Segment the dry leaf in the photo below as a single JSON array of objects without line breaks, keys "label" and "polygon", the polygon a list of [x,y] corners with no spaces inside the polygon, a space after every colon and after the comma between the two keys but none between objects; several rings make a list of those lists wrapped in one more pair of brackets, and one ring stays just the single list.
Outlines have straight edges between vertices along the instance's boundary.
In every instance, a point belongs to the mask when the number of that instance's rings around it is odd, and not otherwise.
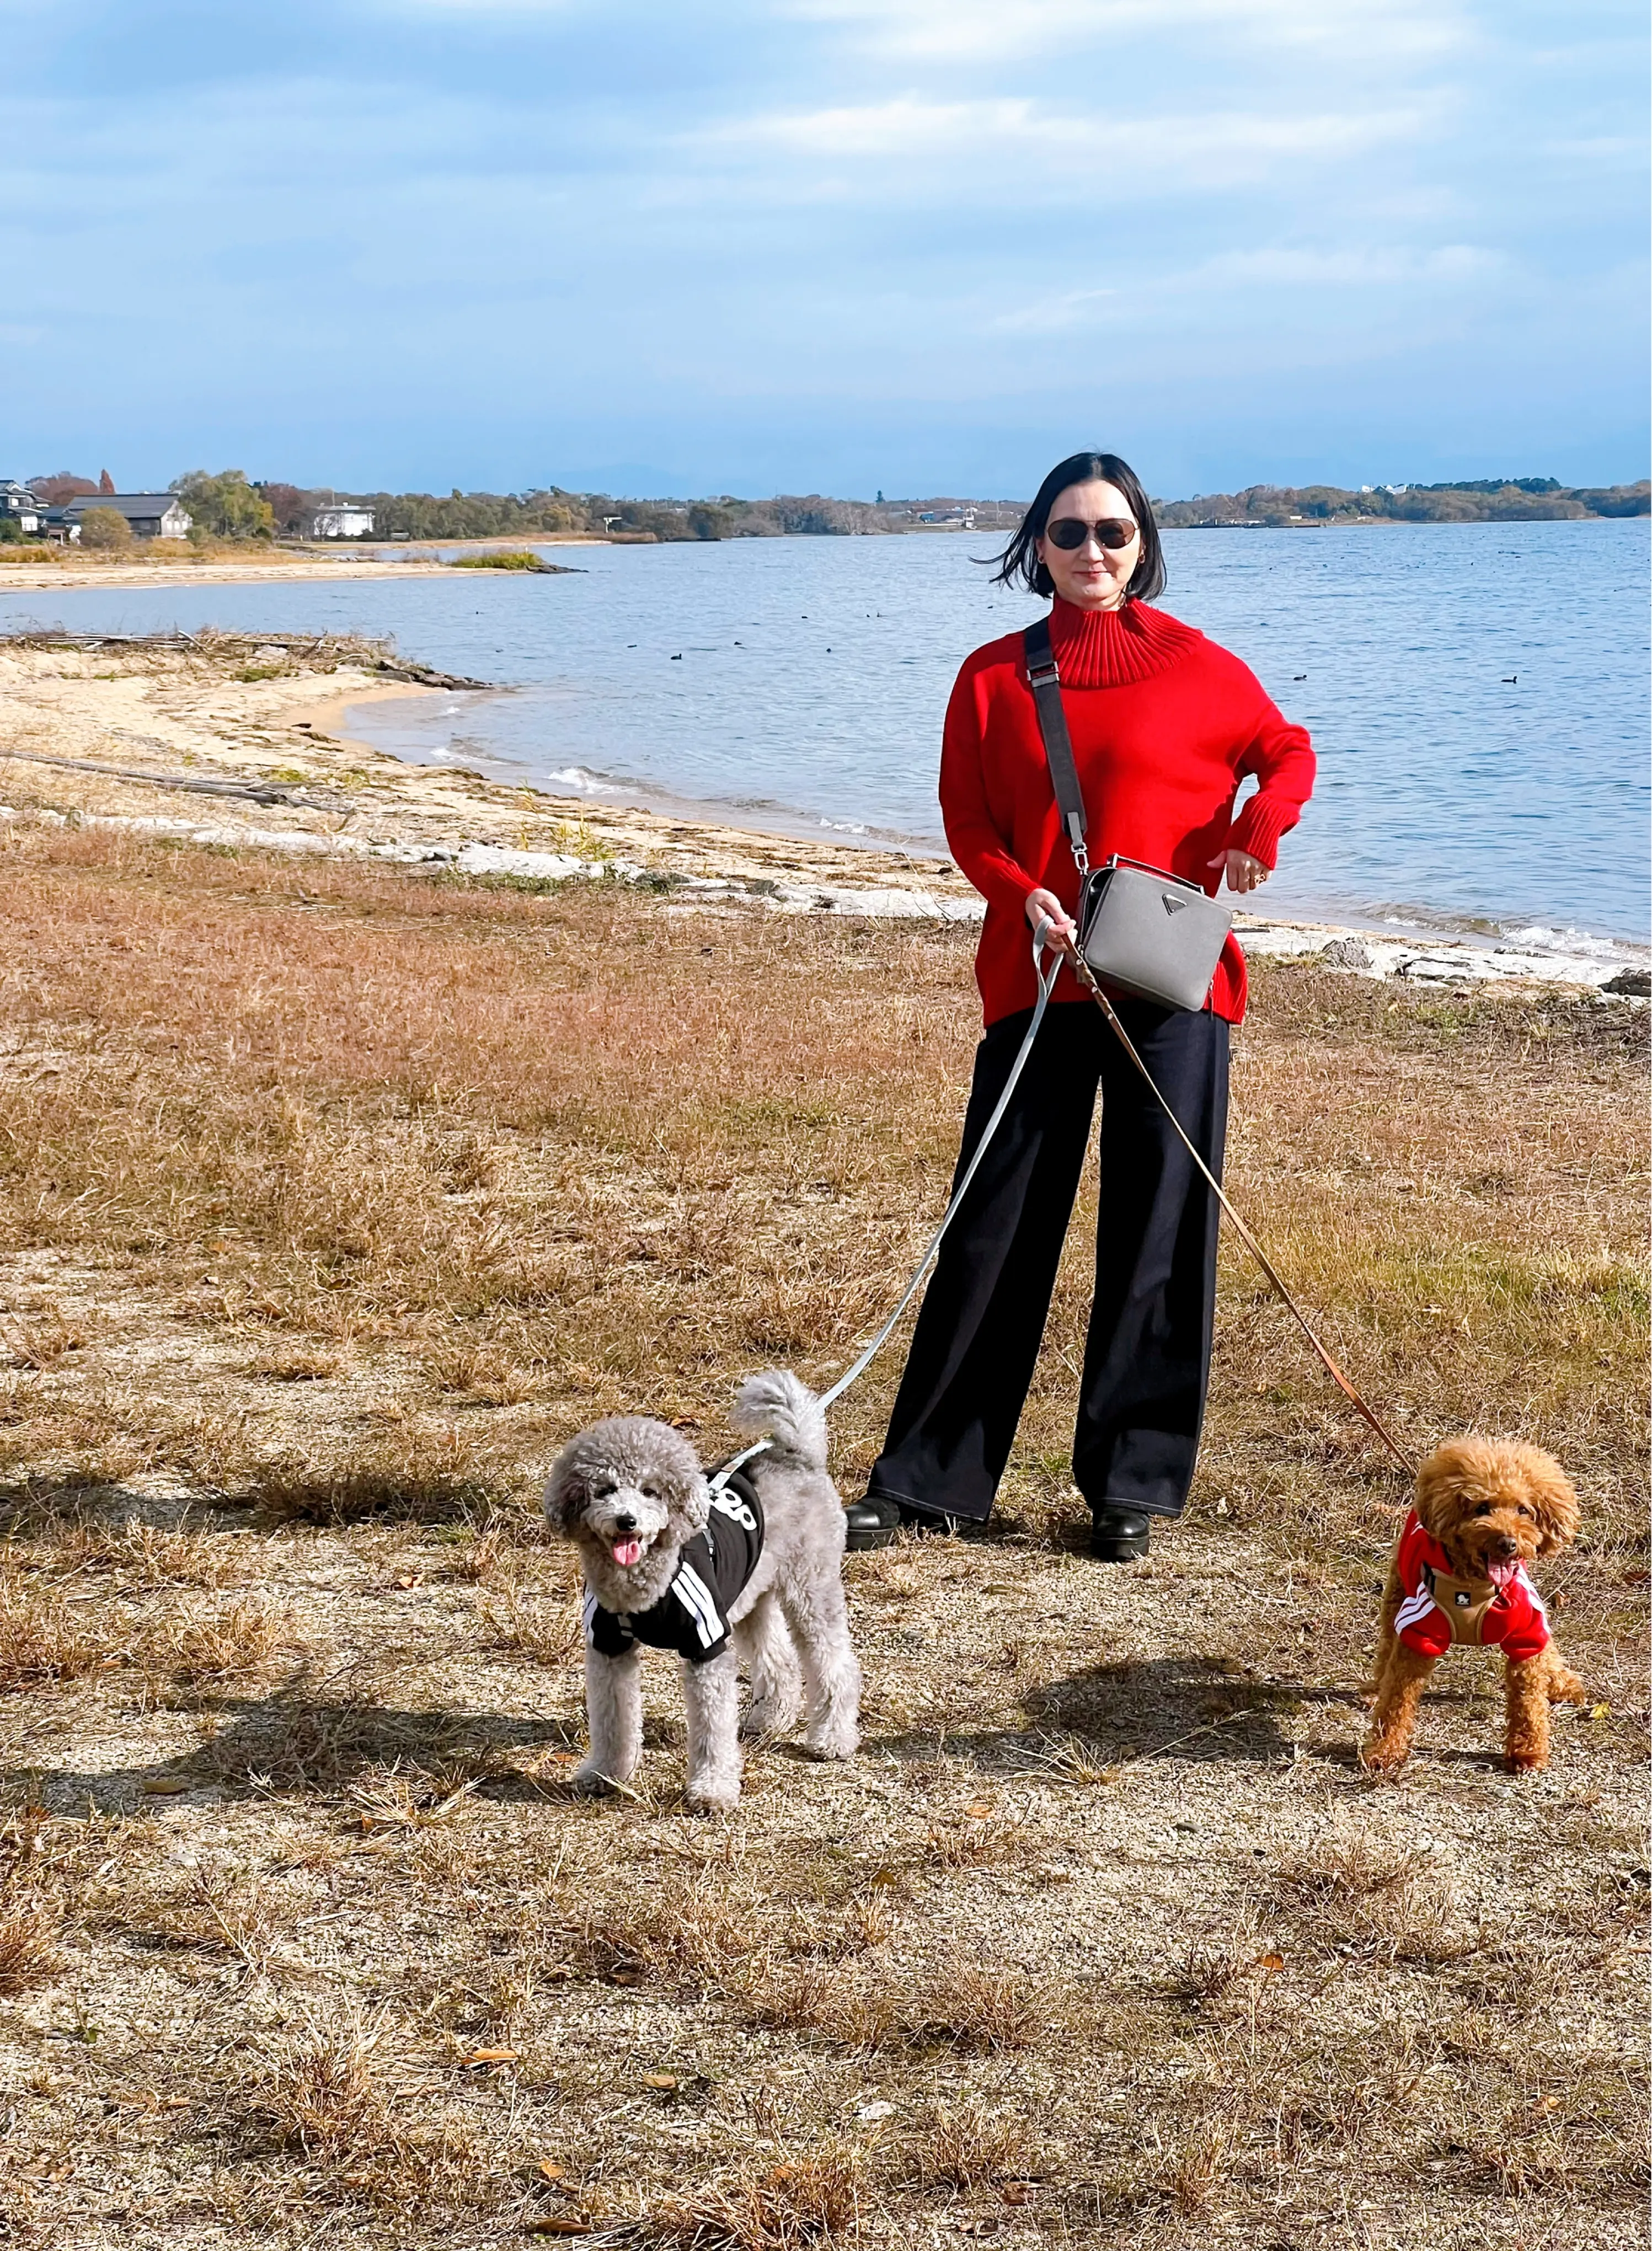
[{"label": "dry leaf", "polygon": [[1002,2192],[1003,2200],[1006,2205],[1021,2206],[1029,2201],[1031,2192],[1031,2185],[1024,2182],[1011,2181],[1003,2185]]},{"label": "dry leaf", "polygon": [[503,2064],[518,2060],[520,2051],[501,2049],[485,2049],[474,2052],[464,2060],[463,2068],[473,2068]]},{"label": "dry leaf", "polygon": [[533,2169],[536,2173],[548,2181],[560,2181],[564,2177],[565,2169],[547,2159],[538,2160]]},{"label": "dry leaf", "polygon": [[678,2079],[672,2074],[661,2073],[651,2073],[644,2075],[643,2084],[651,2088],[662,2091],[677,2091],[679,2084]]},{"label": "dry leaf", "polygon": [[588,2235],[593,2230],[587,2220],[558,2215],[552,2215],[528,2221],[524,2232],[531,2235],[570,2237]]},{"label": "dry leaf", "polygon": [[145,1782],[142,1787],[143,1794],[154,1796],[173,1796],[185,1793],[197,1785],[188,1780],[179,1777],[156,1777]]},{"label": "dry leaf", "polygon": [[1611,1707],[1608,1703],[1601,1702],[1594,1705],[1592,1708],[1589,1715],[1592,1720],[1600,1720],[1611,1715]]},{"label": "dry leaf", "polygon": [[1258,1957],[1258,1965],[1271,1974],[1283,1970],[1285,1964],[1283,1956],[1276,1951],[1267,1951]]},{"label": "dry leaf", "polygon": [[898,1884],[898,1879],[894,1872],[887,1867],[881,1867],[874,1874],[871,1880],[872,1885],[877,1887],[893,1887]]},{"label": "dry leaf", "polygon": [[965,1811],[968,1818],[977,1819],[983,1819],[990,1818],[995,1809],[989,1804],[983,1802],[976,1802],[966,1807]]}]

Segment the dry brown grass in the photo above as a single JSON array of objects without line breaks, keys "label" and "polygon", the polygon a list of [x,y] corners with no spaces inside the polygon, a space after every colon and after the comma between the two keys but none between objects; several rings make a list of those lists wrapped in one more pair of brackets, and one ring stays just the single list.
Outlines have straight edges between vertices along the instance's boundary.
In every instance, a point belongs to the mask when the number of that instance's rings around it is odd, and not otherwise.
[{"label": "dry brown grass", "polygon": [[210,1609],[182,1608],[165,1617],[146,1637],[141,1659],[147,1672],[187,1687],[226,1681],[265,1669],[280,1651],[296,1652],[302,1646],[290,1607],[255,1596]]},{"label": "dry brown grass", "polygon": [[0,1583],[0,1690],[17,1691],[80,1680],[120,1660],[118,1653],[84,1609],[76,1606],[54,1590]]},{"label": "dry brown grass", "polygon": [[11,1998],[54,1979],[62,1966],[57,1946],[58,1918],[47,1908],[37,1903],[11,1903],[0,1893],[0,1997]]},{"label": "dry brown grass", "polygon": [[851,2145],[836,2140],[780,2162],[743,2166],[712,2181],[691,2199],[668,2199],[646,2223],[642,2240],[686,2251],[799,2251],[799,2247],[859,2239],[864,2167],[863,2153]]},{"label": "dry brown grass", "polygon": [[[1641,2240],[1643,1620],[1643,1014],[1549,995],[1421,994],[1265,966],[1238,1053],[1232,1181],[1357,1375],[1417,1443],[1472,1423],[1553,1445],[1585,1494],[1585,1545],[1544,1581],[1593,1703],[1558,1719],[1554,1767],[1524,1785],[1495,1772],[1496,1677],[1470,1655],[1441,1667],[1426,1749],[1402,1784],[1377,1792],[1354,1764],[1362,1673],[1398,1490],[1230,1245],[1204,1461],[1187,1519],[1138,1572],[1099,1574],[1075,1549],[1065,1445],[1083,1324],[1086,1192],[991,1546],[908,1543],[849,1567],[868,1692],[864,1756],[840,1770],[757,1749],[737,1821],[684,1817],[682,1700],[665,1664],[646,1667],[648,1736],[635,1797],[593,1807],[565,1787],[582,1729],[573,1579],[536,1515],[544,1468],[570,1429],[603,1411],[650,1409],[715,1453],[735,1381],[772,1354],[818,1378],[839,1368],[919,1249],[945,1188],[974,1032],[965,933],[699,913],[598,888],[546,897],[394,870],[190,853],[20,825],[7,833],[0,1139],[0,1461],[11,1529],[0,1559],[0,1881],[39,1964],[0,2033],[31,2225],[77,2250],[354,2240],[476,2251],[543,2219],[671,2246],[932,2245],[941,2229],[1009,2245],[1423,2251],[1614,2251]],[[893,1351],[834,1416],[835,1468],[849,1490],[877,1447],[899,1361]]]}]

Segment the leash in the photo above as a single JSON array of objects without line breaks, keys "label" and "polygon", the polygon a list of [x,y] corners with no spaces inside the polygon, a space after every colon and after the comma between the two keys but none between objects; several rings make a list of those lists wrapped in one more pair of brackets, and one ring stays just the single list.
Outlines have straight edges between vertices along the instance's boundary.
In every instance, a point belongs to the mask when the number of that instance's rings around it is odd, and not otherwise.
[{"label": "leash", "polygon": [[[1164,1112],[1235,1230],[1293,1316],[1330,1376],[1410,1479],[1416,1476],[1416,1465],[1327,1350],[1256,1236],[1239,1216],[1148,1070],[1107,995],[1081,954],[1074,948],[1066,957],[1079,982],[1101,1011],[1128,1057]],[[891,1314],[846,1372],[819,1399],[823,1410],[829,1409],[862,1375],[891,1335],[929,1271],[988,1148],[1004,1116],[1046,1012],[1063,957],[1056,953],[1047,972],[1043,968],[1050,926],[1046,920],[1033,932],[1032,952],[1038,997],[1030,1022],[1002,1092],[927,1248]],[[773,1440],[764,1437],[718,1465],[709,1480],[712,1491],[720,1491],[737,1470],[772,1447]]]},{"label": "leash", "polygon": [[[1047,941],[1047,925],[1040,925],[1033,938],[1033,963],[1038,994],[1032,1016],[1002,1092],[966,1168],[919,1264],[888,1319],[844,1374],[819,1399],[823,1411],[831,1407],[863,1375],[898,1324],[928,1272],[1004,1114],[1030,1056],[1059,972],[1061,958],[1055,956],[1047,973],[1042,967]],[[764,1437],[731,1458],[714,1471],[709,1481],[713,1491],[720,1490],[735,1471],[769,1448],[773,1441]]]},{"label": "leash", "polygon": [[1156,1083],[1083,954],[1074,948],[1067,957],[1079,982],[1100,1008],[1128,1057],[1162,1108],[1235,1230],[1282,1300],[1334,1382],[1386,1448],[1410,1479],[1414,1479],[1418,1467],[1326,1348],[1255,1235],[1240,1216]]}]

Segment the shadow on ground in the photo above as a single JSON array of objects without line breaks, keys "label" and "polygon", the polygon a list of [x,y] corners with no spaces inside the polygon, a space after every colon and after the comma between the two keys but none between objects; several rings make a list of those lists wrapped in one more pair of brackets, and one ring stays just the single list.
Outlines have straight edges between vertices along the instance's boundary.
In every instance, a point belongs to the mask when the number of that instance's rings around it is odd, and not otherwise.
[{"label": "shadow on ground", "polygon": [[1191,1761],[1262,1763],[1296,1757],[1299,1746],[1281,1723],[1308,1702],[1337,1701],[1362,1709],[1353,1692],[1329,1692],[1287,1677],[1261,1680],[1231,1659],[1190,1654],[1105,1663],[1039,1687],[1025,1697],[1026,1728],[943,1735],[932,1728],[878,1737],[867,1747],[904,1762],[941,1754],[997,1772],[1046,1773],[1054,1779],[1077,1758],[1101,1767],[1171,1753]]},{"label": "shadow on ground", "polygon": [[218,1730],[199,1745],[169,1760],[88,1771],[31,1766],[0,1772],[0,1789],[26,1794],[50,1811],[63,1815],[156,1811],[168,1801],[209,1790],[223,1798],[295,1795],[329,1799],[364,1779],[400,1779],[417,1795],[438,1795],[469,1781],[491,1798],[534,1798],[557,1793],[564,1770],[559,1763],[538,1778],[538,1763],[580,1749],[584,1733],[578,1722],[489,1713],[399,1710],[355,1700],[317,1698],[291,1689],[260,1701],[226,1703],[217,1709]]}]

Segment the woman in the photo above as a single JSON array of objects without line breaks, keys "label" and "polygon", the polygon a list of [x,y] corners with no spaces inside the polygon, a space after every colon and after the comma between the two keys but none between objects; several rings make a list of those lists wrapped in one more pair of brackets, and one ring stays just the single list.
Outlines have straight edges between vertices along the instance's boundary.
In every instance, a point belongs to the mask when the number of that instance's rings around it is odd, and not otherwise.
[{"label": "woman", "polygon": [[[889,1537],[895,1525],[957,1531],[986,1522],[1029,1387],[1086,1149],[1098,1084],[1103,1100],[1096,1274],[1072,1456],[1073,1479],[1094,1513],[1093,1555],[1121,1562],[1147,1555],[1151,1518],[1179,1513],[1192,1475],[1207,1387],[1214,1311],[1216,1202],[1096,1007],[1064,966],[1025,1071],[943,1248],[921,1312],[884,1449],[850,1530],[857,1544]],[[1287,723],[1243,662],[1149,603],[1165,584],[1160,542],[1141,481],[1116,455],[1084,453],[1052,470],[1001,559],[997,579],[1054,599],[1050,627],[1095,865],[1116,853],[1242,895],[1265,880],[1313,785],[1314,758],[1306,731]],[[977,650],[961,668],[946,717],[940,786],[946,832],[957,862],[988,903],[975,967],[986,1023],[964,1126],[961,1171],[1003,1089],[1036,998],[1031,932],[1042,924],[1059,952],[1072,951],[1079,876],[1059,821],[1018,632]],[[1230,1027],[1245,1013],[1246,960],[1230,938],[1202,1013],[1121,999],[1118,1012],[1144,1062],[1212,1170],[1219,1174],[1225,1134]],[[1235,795],[1247,776],[1260,786],[1235,818]]]}]

